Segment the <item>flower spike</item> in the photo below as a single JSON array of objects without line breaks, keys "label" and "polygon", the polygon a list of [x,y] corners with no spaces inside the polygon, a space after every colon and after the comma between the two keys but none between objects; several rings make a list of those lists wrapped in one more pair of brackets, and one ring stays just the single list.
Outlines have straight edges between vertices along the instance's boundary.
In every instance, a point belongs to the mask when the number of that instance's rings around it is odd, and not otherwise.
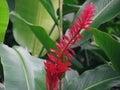
[{"label": "flower spike", "polygon": [[[58,90],[59,82],[61,80],[61,76],[67,71],[71,69],[68,68],[72,65],[67,59],[73,59],[73,55],[75,55],[75,53],[73,49],[72,50],[71,45],[76,45],[76,46],[80,45],[75,41],[80,40],[84,37],[79,33],[82,30],[91,30],[91,28],[89,27],[92,22],[92,19],[94,15],[95,9],[93,3],[90,3],[90,4],[86,6],[83,12],[84,13],[81,13],[75,22],[71,25],[71,29],[68,30],[68,35],[64,35],[62,39],[59,43],[57,41],[56,45],[58,48],[57,50],[53,49],[51,49],[52,54],[48,54],[49,60],[48,60],[44,63],[45,65],[46,74],[46,78],[47,90]],[[51,63],[50,61],[51,59]]]}]

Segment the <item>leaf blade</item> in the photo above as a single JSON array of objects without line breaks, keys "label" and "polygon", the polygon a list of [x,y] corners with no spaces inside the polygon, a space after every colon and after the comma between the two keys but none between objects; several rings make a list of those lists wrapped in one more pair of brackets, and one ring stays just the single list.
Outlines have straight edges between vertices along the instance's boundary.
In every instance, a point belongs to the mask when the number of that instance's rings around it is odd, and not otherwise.
[{"label": "leaf blade", "polygon": [[51,53],[50,49],[52,48],[57,49],[57,47],[55,43],[56,42],[52,40],[42,27],[36,26],[34,26],[30,25],[32,26],[29,25],[31,29],[39,40],[47,50],[49,54],[50,53]]},{"label": "leaf blade", "polygon": [[[110,90],[113,86],[118,84],[118,82],[120,83],[120,78],[119,73],[115,72],[112,68],[107,65],[102,65],[92,70],[89,70],[85,72],[79,76],[75,78],[70,82],[69,83],[66,89],[64,90],[74,90],[72,89],[77,90],[102,90],[100,89],[106,90]],[[98,87],[100,83],[102,86],[98,88],[97,88],[97,85]],[[114,81],[119,81],[117,82],[117,83]],[[111,81],[108,80],[112,79],[111,80]],[[94,87],[95,86],[96,86],[96,88]],[[106,81],[107,81],[108,81],[107,83]],[[106,83],[105,85],[105,81]]]},{"label": "leaf blade", "polygon": [[[22,0],[20,1],[16,1],[16,7],[14,13],[18,14],[21,17],[26,21],[36,26],[39,26],[45,28],[45,31],[48,33],[46,34],[50,33],[52,26],[53,28],[54,22],[49,14],[43,6],[39,1],[40,0],[34,0],[34,3],[33,0]],[[15,39],[20,45],[28,49],[32,54],[33,55],[38,56],[40,52],[41,51],[43,46],[42,45],[31,30],[31,28],[27,25],[18,17],[14,17],[13,24],[14,27],[13,32]],[[56,40],[58,37],[58,31],[57,27],[55,27],[50,37],[54,40]],[[57,8],[57,4],[56,6],[57,1],[55,0],[53,1],[51,1],[55,4],[55,8]],[[43,52],[41,56],[45,55],[46,53],[46,51]],[[23,5],[23,3],[28,3],[25,5]],[[25,34],[28,33],[30,34]],[[21,7],[22,5],[22,9]]]},{"label": "leaf blade", "polygon": [[120,49],[120,43],[118,42],[114,39],[108,34],[100,31],[96,29],[93,29],[92,32],[94,35],[96,43],[101,47],[99,48],[102,48],[111,61],[113,65],[114,68],[119,72],[120,72],[119,58],[120,56],[119,57]]},{"label": "leaf blade", "polygon": [[57,26],[58,24],[58,23],[57,19],[55,15],[55,11],[53,6],[51,0],[40,0],[40,1],[46,9],[53,19],[56,24]]},{"label": "leaf blade", "polygon": [[5,34],[7,27],[9,19],[9,11],[8,6],[6,0],[1,0],[0,3],[1,1],[0,6],[0,43],[3,43],[5,35]]},{"label": "leaf blade", "polygon": [[[5,83],[5,90],[22,90],[20,89],[25,90],[45,90],[46,86],[45,85],[45,74],[44,65],[43,61],[35,57],[31,56],[30,55],[27,50],[22,49],[24,48],[18,47],[14,47],[14,49],[10,48],[5,45],[1,44],[0,47],[0,55],[2,59],[2,63],[4,71]],[[43,85],[41,87],[37,85],[38,83],[39,81],[39,85]],[[38,74],[39,72],[39,76]],[[37,82],[36,80],[37,78]]]}]

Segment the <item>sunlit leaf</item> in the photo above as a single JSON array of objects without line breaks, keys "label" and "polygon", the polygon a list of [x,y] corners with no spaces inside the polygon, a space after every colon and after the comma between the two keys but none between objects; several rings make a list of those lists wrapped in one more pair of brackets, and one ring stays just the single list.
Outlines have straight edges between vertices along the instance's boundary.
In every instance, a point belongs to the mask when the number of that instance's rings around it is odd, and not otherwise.
[{"label": "sunlit leaf", "polygon": [[[15,6],[15,11],[13,11],[30,23],[36,26],[40,26],[44,28],[48,35],[51,32],[51,37],[54,41],[55,40],[58,38],[58,31],[56,26],[52,32],[51,31],[51,29],[54,25],[54,21],[51,17],[47,11],[40,2],[39,0],[34,0],[34,3],[33,0],[16,0],[15,4],[16,8]],[[31,28],[22,21],[18,18],[20,17],[14,17],[13,22],[14,29],[13,30],[14,36],[16,41],[22,46],[26,47],[32,54],[33,55],[34,55],[38,56],[41,51],[42,51],[42,47],[43,47],[42,45],[31,30]],[[52,1],[56,10],[57,6],[58,7],[57,3],[59,2],[55,0]],[[23,3],[25,4],[27,5],[23,5]],[[44,55],[46,52],[45,50]]]},{"label": "sunlit leaf", "polygon": [[52,0],[39,0],[43,5],[48,12],[51,16],[56,24],[58,25],[58,23],[57,19],[55,15],[55,12],[54,7],[51,1]]},{"label": "sunlit leaf", "polygon": [[0,43],[4,41],[4,38],[7,27],[9,19],[9,11],[8,6],[6,0],[0,0]]}]

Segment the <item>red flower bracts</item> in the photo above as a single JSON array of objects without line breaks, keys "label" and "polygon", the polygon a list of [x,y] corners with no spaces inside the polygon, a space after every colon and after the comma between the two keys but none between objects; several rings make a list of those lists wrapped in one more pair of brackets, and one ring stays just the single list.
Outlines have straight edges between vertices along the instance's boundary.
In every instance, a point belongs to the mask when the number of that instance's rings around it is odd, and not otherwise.
[{"label": "red flower bracts", "polygon": [[58,48],[57,50],[53,49],[51,49],[52,54],[48,54],[49,60],[48,62],[48,59],[45,63],[46,74],[46,78],[47,90],[58,90],[59,82],[61,78],[61,77],[66,71],[70,70],[69,68],[72,64],[66,59],[73,59],[73,56],[71,54],[75,55],[75,53],[71,47],[71,45],[79,45],[79,44],[75,42],[78,40],[82,40],[80,39],[84,37],[80,34],[78,33],[82,30],[90,30],[89,24],[90,25],[92,23],[92,19],[94,15],[95,9],[93,3],[89,3],[91,4],[87,5],[85,9],[82,14],[79,14],[81,15],[77,18],[77,22],[76,20],[71,26],[71,28],[72,29],[68,30],[68,35],[64,35],[62,40],[58,43],[58,41],[56,44]]},{"label": "red flower bracts", "polygon": [[62,74],[66,72],[66,71],[70,69],[68,67],[69,65],[68,63],[68,65],[61,62],[62,61],[59,61],[53,64],[52,62],[48,61],[46,63],[45,61],[46,71],[46,78],[47,90],[58,90],[59,82],[59,81],[61,78]]}]

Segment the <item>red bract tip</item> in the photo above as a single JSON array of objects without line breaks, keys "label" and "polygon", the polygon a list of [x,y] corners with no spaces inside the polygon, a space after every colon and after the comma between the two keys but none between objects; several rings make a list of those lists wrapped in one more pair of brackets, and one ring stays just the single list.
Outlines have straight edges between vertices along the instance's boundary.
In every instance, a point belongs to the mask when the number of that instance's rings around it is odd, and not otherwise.
[{"label": "red bract tip", "polygon": [[[89,5],[88,4],[82,14],[80,14],[80,15],[77,19],[77,21],[79,25],[81,28],[82,29],[90,30],[88,29],[87,29],[92,22],[92,19],[94,15],[95,9],[93,4],[92,1]],[[80,23],[79,24],[79,22],[80,22]]]},{"label": "red bract tip", "polygon": [[69,68],[72,64],[66,59],[73,59],[73,55],[75,55],[75,53],[73,49],[72,50],[71,45],[76,45],[76,46],[80,45],[75,41],[80,40],[85,36],[82,36],[79,32],[82,30],[88,30],[92,29],[88,26],[92,23],[92,19],[94,15],[95,9],[93,3],[90,3],[90,4],[86,6],[85,10],[80,15],[75,22],[71,25],[71,29],[69,30],[68,31],[68,35],[64,35],[62,40],[58,43],[57,41],[56,45],[58,48],[57,50],[53,49],[51,49],[52,54],[48,54],[48,56],[51,61],[50,63],[50,61],[46,61],[45,64],[46,72],[46,76],[47,90],[58,90],[59,82],[59,81],[61,78],[62,74],[64,74],[67,70],[71,70]]}]

